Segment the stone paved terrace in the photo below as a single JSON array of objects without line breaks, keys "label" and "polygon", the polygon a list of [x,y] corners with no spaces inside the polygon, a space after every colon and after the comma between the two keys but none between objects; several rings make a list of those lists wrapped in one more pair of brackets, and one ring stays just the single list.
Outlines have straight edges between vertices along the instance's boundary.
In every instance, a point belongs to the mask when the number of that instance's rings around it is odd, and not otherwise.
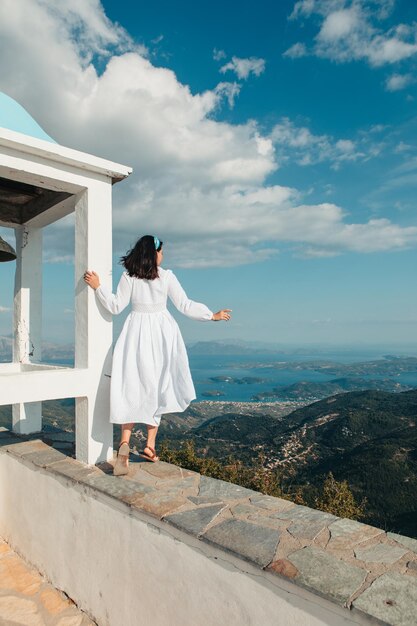
[{"label": "stone paved terrace", "polygon": [[95,622],[90,619],[63,593],[57,590],[35,570],[31,567],[0,538],[0,624],[12,626],[94,626]]},{"label": "stone paved terrace", "polygon": [[203,476],[164,462],[150,463],[132,454],[129,475],[122,477],[113,477],[111,463],[88,466],[69,457],[38,439],[28,438],[26,442],[7,431],[0,434],[0,454],[10,455],[26,464],[55,477],[64,477],[72,486],[81,485],[99,498],[113,502],[131,515],[158,521],[160,526],[180,531],[181,542],[200,542],[218,548],[225,556],[232,555],[255,567],[265,579],[289,583],[329,601],[349,618],[348,623],[406,626],[417,624],[417,540],[308,508],[279,498],[267,496],[233,484]]}]

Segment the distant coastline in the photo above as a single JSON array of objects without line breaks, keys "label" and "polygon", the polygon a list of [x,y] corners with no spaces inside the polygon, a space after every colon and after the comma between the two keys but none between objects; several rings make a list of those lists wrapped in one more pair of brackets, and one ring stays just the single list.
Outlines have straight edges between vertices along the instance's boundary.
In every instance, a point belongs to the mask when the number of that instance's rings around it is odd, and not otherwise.
[{"label": "distant coastline", "polygon": [[[406,391],[417,387],[417,356],[372,349],[369,353],[346,348],[340,352],[317,347],[313,348],[275,349],[265,350],[265,344],[254,342],[211,341],[194,343],[188,347],[189,360],[197,394],[197,401],[266,403],[271,402],[283,402],[294,405],[311,403],[333,395],[354,391],[372,390],[390,392]],[[43,346],[43,361],[47,363],[74,366],[74,349],[72,345],[62,345],[45,342]],[[0,361],[11,361],[12,337],[0,337]]]}]

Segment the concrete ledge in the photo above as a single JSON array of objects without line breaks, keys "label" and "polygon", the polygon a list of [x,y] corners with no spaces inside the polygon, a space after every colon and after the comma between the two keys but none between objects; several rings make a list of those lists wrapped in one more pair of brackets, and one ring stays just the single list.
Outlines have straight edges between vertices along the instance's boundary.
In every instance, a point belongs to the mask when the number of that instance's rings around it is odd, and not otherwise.
[{"label": "concrete ledge", "polygon": [[178,624],[263,624],[290,623],[299,625],[386,624],[409,626],[417,613],[417,541],[350,520],[343,519],[186,470],[164,462],[150,463],[132,455],[129,474],[123,477],[113,477],[111,463],[89,466],[67,457],[38,439],[19,443],[3,435],[0,440],[0,534],[54,583],[76,600],[78,605],[102,625],[137,624],[138,613],[143,612],[143,622],[174,626]]}]

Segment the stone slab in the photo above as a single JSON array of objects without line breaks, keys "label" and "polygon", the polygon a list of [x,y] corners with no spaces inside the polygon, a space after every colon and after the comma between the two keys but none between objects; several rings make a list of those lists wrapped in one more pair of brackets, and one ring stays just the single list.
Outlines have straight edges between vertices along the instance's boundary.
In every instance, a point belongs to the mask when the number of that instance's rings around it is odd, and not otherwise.
[{"label": "stone slab", "polygon": [[281,520],[288,520],[292,523],[288,526],[288,530],[295,538],[302,538],[312,540],[325,528],[338,519],[336,516],[303,506],[296,506],[287,510],[276,512],[269,515],[270,518],[277,518]]},{"label": "stone slab", "polygon": [[401,558],[407,553],[407,550],[400,547],[394,546],[384,543],[380,543],[374,546],[363,548],[357,548],[354,550],[356,558],[367,563],[376,563],[393,564]]},{"label": "stone slab", "polygon": [[300,520],[295,522],[291,524],[289,528],[287,529],[293,537],[300,539],[305,539],[314,540],[324,529],[328,528],[329,523],[332,521],[330,517],[320,517],[315,521],[308,521],[304,522]]},{"label": "stone slab", "polygon": [[111,497],[121,500],[126,496],[132,496],[140,493],[140,487],[137,482],[123,478],[125,477],[117,476],[110,475],[93,473],[85,477],[86,478],[81,482]]},{"label": "stone slab", "polygon": [[270,514],[270,517],[274,518],[274,517],[285,520],[308,522],[315,522],[320,518],[328,520],[329,519],[335,522],[338,518],[336,516],[314,509],[301,505],[295,505],[295,506],[287,510],[275,512]]},{"label": "stone slab", "polygon": [[334,556],[314,547],[307,547],[290,554],[287,558],[297,569],[299,573],[296,577],[296,581],[307,588],[339,604],[344,605],[349,599],[361,586],[365,580],[367,573],[366,571],[342,561]]},{"label": "stone slab", "polygon": [[28,453],[24,455],[24,459],[31,462],[36,466],[44,468],[51,464],[62,460],[66,458],[66,455],[46,445],[46,449],[41,450]]},{"label": "stone slab", "polygon": [[95,623],[79,610],[72,600],[49,584],[35,569],[31,567],[6,544],[0,540],[0,547],[6,546],[9,550],[5,553],[3,561],[0,560],[0,625],[40,626],[52,625],[57,626],[93,626]]},{"label": "stone slab", "polygon": [[185,511],[164,516],[163,520],[165,520],[174,526],[195,536],[200,535],[213,520],[219,515],[221,511],[225,509],[227,505],[219,504],[211,506],[203,506],[187,511]]},{"label": "stone slab", "polygon": [[222,501],[218,499],[220,498],[214,497],[210,498],[202,496],[195,496],[189,495],[188,498],[189,500],[197,505],[204,504],[218,503]]},{"label": "stone slab", "polygon": [[10,554],[11,553],[11,549],[7,543],[0,539],[0,558],[6,554]]},{"label": "stone slab", "polygon": [[279,540],[280,532],[277,530],[250,523],[243,520],[229,519],[209,528],[201,537],[203,540],[220,547],[244,559],[255,563],[263,567],[269,564],[273,560]]},{"label": "stone slab", "polygon": [[48,450],[51,448],[40,439],[34,439],[29,441],[23,441],[19,440],[19,443],[10,443],[7,447],[8,452],[14,456],[18,457],[22,457],[35,451]]},{"label": "stone slab", "polygon": [[169,485],[179,481],[191,484],[193,482],[199,484],[200,480],[200,475],[195,472],[182,469],[182,472],[180,476],[175,475],[171,477],[171,476],[165,478],[155,477],[160,485]]},{"label": "stone slab", "polygon": [[417,554],[417,539],[415,539],[395,533],[389,532],[388,531],[387,535],[389,538],[394,540]]},{"label": "stone slab", "polygon": [[210,498],[213,502],[213,498],[217,498],[217,502],[222,501],[230,501],[247,498],[256,495],[257,492],[250,489],[245,488],[238,485],[221,480],[212,478],[205,476],[201,476],[199,494],[200,498]]},{"label": "stone slab", "polygon": [[177,492],[194,490],[195,491],[198,489],[199,481],[198,475],[194,475],[181,478],[177,478],[173,480],[163,480],[165,481],[158,480],[156,483],[157,488],[161,490],[168,491],[177,491]]},{"label": "stone slab", "polygon": [[275,561],[270,564],[267,569],[279,575],[289,579],[294,579],[299,575],[299,571],[291,562],[284,558]]},{"label": "stone slab", "polygon": [[[152,486],[156,486],[157,482],[156,478],[147,472],[143,471],[140,465],[136,465],[129,462],[129,479],[139,483],[148,485]],[[113,473],[113,465],[109,464],[110,468],[111,468],[110,472]]]},{"label": "stone slab", "polygon": [[37,572],[31,568],[29,568],[19,556],[11,550],[0,561],[0,586],[9,591],[28,596],[33,596],[39,591],[42,582]]},{"label": "stone slab", "polygon": [[132,502],[132,505],[138,510],[142,510],[159,519],[166,515],[176,512],[180,508],[187,504],[191,506],[186,497],[180,494],[172,494],[162,493],[157,490],[154,493],[147,494],[136,502]]},{"label": "stone slab", "polygon": [[73,609],[74,604],[68,597],[54,589],[49,586],[41,591],[39,595],[40,600],[47,613],[54,616],[61,614],[69,608]]},{"label": "stone slab", "polygon": [[344,549],[351,549],[360,544],[376,537],[384,535],[384,531],[380,529],[352,520],[345,519],[338,519],[337,521],[329,525],[330,537],[328,548],[337,550]]},{"label": "stone slab", "polygon": [[135,508],[140,508],[140,499],[149,494],[152,494],[157,492],[154,486],[139,483],[135,481],[135,490],[127,495],[121,497],[120,499],[128,504],[137,507]]},{"label": "stone slab", "polygon": [[364,612],[382,620],[387,623],[397,626],[411,626],[417,623],[417,586],[415,578],[394,572],[387,572],[375,580],[370,587],[363,592],[353,603],[354,607]]},{"label": "stone slab", "polygon": [[45,623],[39,613],[38,607],[35,601],[31,599],[23,597],[16,597],[16,595],[6,595],[1,597],[0,598],[0,623],[10,626],[44,626]]},{"label": "stone slab", "polygon": [[348,535],[360,533],[366,525],[354,520],[342,518],[334,522],[329,526],[330,533],[332,538],[344,537]]},{"label": "stone slab", "polygon": [[273,511],[285,511],[296,506],[293,502],[280,498],[266,495],[262,494],[257,494],[250,497],[250,502],[254,505],[260,508],[267,509]]},{"label": "stone slab", "polygon": [[94,473],[100,473],[98,469],[91,466],[85,465],[70,458],[67,457],[62,460],[48,465],[48,471],[59,474],[72,479],[78,482],[82,482],[90,475]]},{"label": "stone slab", "polygon": [[277,518],[272,518],[267,515],[263,512],[264,513],[249,514],[246,519],[257,524],[267,527],[276,529],[281,531],[286,530],[288,523],[287,521],[281,520]]},{"label": "stone slab", "polygon": [[152,462],[144,460],[143,465],[143,470],[156,477],[161,479],[174,478],[184,478],[192,474],[196,476],[196,473],[189,470],[183,469],[178,466],[173,465],[162,461]]},{"label": "stone slab", "polygon": [[258,517],[261,515],[264,516],[266,512],[265,509],[261,509],[251,504],[246,503],[242,502],[231,507],[231,511],[234,516],[246,516],[250,515]]}]

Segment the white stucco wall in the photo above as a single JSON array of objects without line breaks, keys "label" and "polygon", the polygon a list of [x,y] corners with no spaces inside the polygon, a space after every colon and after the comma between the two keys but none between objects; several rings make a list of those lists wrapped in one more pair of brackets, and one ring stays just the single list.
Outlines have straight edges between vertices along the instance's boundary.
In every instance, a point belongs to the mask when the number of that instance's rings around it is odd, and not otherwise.
[{"label": "white stucco wall", "polygon": [[90,464],[110,459],[113,453],[113,430],[109,420],[109,381],[107,375],[111,367],[112,325],[111,314],[98,308],[93,291],[83,281],[84,270],[93,269],[98,272],[103,283],[111,287],[112,247],[112,185],[129,175],[131,168],[8,129],[0,128],[0,177],[35,186],[70,196],[20,224],[16,224],[16,217],[7,212],[2,215],[1,224],[15,229],[17,254],[14,305],[14,339],[13,364],[27,365],[41,360],[42,283],[42,228],[75,211],[75,366],[72,371],[24,370],[20,368],[0,368],[0,405],[13,404],[13,431],[20,433],[40,432],[42,424],[41,401],[59,398],[76,398],[76,458]]},{"label": "white stucco wall", "polygon": [[100,626],[134,626],[152,624],[156,626],[274,626],[337,626],[368,623],[338,607],[273,575],[257,570],[248,563],[180,532],[162,522],[138,513],[132,514],[127,506],[86,486],[34,466],[7,453],[0,453],[0,533],[18,553],[47,576],[55,586],[63,590],[97,621]]}]

